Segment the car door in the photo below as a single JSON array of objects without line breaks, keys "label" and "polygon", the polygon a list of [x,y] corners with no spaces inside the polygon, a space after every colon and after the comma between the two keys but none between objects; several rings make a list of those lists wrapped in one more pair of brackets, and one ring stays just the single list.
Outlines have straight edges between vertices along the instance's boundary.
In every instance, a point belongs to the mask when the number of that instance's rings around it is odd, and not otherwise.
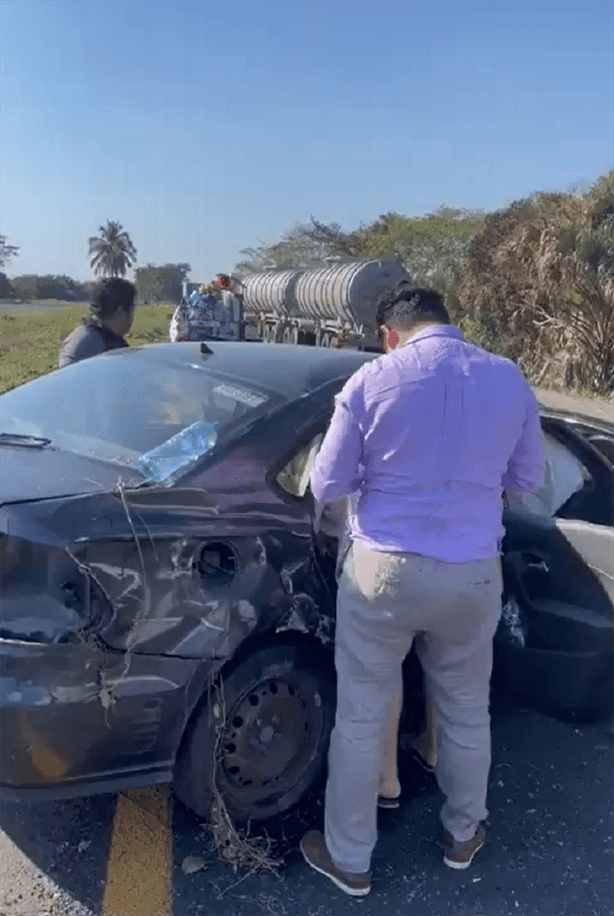
[{"label": "car door", "polygon": [[541,420],[546,440],[547,467],[545,486],[533,497],[512,501],[504,512],[503,570],[504,576],[503,616],[495,640],[498,675],[517,695],[539,706],[589,717],[601,715],[608,707],[612,692],[612,660],[614,656],[614,513],[613,474],[606,457],[560,416],[548,415]]}]

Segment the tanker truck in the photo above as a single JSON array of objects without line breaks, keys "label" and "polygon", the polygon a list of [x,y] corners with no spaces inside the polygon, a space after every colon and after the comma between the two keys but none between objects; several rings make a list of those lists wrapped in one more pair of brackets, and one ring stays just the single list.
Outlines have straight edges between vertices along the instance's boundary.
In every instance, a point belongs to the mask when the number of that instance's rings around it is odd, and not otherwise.
[{"label": "tanker truck", "polygon": [[314,269],[270,270],[249,275],[241,281],[244,316],[247,323],[255,327],[257,337],[264,341],[334,347],[341,342],[346,346],[367,350],[378,350],[379,346],[375,324],[375,305],[380,295],[401,280],[411,281],[411,277],[400,262],[394,259],[377,259],[345,260],[328,258],[328,266]]}]

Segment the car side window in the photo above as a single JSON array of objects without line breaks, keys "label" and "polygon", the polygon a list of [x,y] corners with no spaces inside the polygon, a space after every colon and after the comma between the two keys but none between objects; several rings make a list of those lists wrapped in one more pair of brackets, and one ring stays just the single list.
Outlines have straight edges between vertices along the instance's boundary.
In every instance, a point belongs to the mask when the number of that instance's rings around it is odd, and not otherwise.
[{"label": "car side window", "polygon": [[308,488],[311,471],[323,439],[323,434],[319,433],[303,448],[295,454],[277,474],[276,481],[290,495],[303,498]]}]

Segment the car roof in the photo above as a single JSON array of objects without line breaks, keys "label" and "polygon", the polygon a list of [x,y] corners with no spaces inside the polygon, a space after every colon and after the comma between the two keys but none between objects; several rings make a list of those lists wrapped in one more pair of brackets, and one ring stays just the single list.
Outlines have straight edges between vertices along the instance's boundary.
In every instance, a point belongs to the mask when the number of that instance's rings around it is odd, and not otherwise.
[{"label": "car roof", "polygon": [[603,418],[599,418],[560,409],[553,409],[539,403],[540,414],[543,418],[559,420],[572,425],[577,425],[590,428],[596,432],[600,432],[609,436],[614,436],[614,423]]},{"label": "car roof", "polygon": [[[268,344],[257,341],[236,342],[209,340],[205,342],[191,342],[152,344],[119,349],[106,353],[105,357],[129,359],[137,355],[151,361],[186,369],[201,365],[219,373],[224,373],[236,379],[277,393],[288,400],[292,400],[331,381],[352,375],[361,365],[382,355],[348,348],[334,349],[296,345]],[[559,409],[553,409],[539,402],[541,417],[588,424],[612,434],[614,426],[611,422]]]},{"label": "car roof", "polygon": [[116,350],[109,353],[105,357],[128,359],[135,358],[186,369],[201,366],[214,372],[226,374],[235,379],[277,393],[288,400],[292,400],[331,381],[352,375],[364,362],[377,357],[376,354],[347,349],[332,349],[293,345],[274,345],[256,342],[207,341],[206,343],[189,343],[155,344]]}]

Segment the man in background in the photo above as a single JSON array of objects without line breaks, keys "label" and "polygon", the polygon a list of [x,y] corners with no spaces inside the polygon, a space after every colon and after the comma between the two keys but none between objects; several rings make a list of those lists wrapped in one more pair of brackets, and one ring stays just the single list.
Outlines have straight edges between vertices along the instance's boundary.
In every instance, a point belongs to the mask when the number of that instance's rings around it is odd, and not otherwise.
[{"label": "man in background", "polygon": [[331,737],[325,809],[325,832],[309,831],[300,844],[307,863],[350,895],[364,896],[371,887],[370,860],[377,839],[376,806],[390,807],[400,792],[395,760],[392,768],[383,747],[396,741],[402,689],[402,663],[415,640],[437,726],[437,779],[446,799],[441,812],[446,866],[466,869],[485,842],[486,794],[491,759],[489,697],[494,635],[501,613],[502,490],[534,491],[543,480],[544,458],[538,407],[526,380],[515,364],[466,343],[460,330],[452,327],[440,293],[402,282],[380,299],[376,316],[386,355],[363,365],[338,394],[332,420],[311,474],[312,492],[320,505],[356,492],[357,500],[349,519],[349,545],[339,580],[335,656],[338,679],[336,724]]},{"label": "man in background", "polygon": [[172,316],[169,331],[169,338],[171,342],[180,342],[188,340],[189,333],[188,310],[188,303],[185,297],[183,297],[180,304],[175,309]]},{"label": "man in background", "polygon": [[60,348],[58,362],[58,369],[78,361],[110,350],[129,346],[124,337],[129,333],[133,322],[136,294],[136,288],[132,283],[120,278],[109,278],[99,282],[95,288],[88,315],[76,329],[65,339]]},{"label": "man in background", "polygon": [[240,340],[244,339],[242,299],[239,291],[240,283],[226,274],[217,274],[214,281],[215,284],[221,292],[222,303],[220,333],[223,338],[231,340]]}]

